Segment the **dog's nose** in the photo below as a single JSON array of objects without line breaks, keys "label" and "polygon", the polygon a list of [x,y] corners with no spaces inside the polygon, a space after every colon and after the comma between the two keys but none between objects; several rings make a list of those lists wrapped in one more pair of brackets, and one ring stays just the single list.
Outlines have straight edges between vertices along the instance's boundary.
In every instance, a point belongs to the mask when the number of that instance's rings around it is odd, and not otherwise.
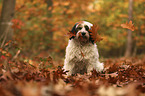
[{"label": "dog's nose", "polygon": [[84,32],[83,32],[81,33],[83,37],[86,33]]}]

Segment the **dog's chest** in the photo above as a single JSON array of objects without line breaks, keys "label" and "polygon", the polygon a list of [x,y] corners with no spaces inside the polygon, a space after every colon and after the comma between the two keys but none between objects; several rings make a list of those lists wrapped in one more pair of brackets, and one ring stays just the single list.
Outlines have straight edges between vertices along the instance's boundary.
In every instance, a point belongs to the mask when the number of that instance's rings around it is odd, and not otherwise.
[{"label": "dog's chest", "polygon": [[69,46],[67,48],[67,52],[69,52],[67,55],[68,58],[69,56],[68,60],[69,58],[69,64],[73,64],[71,65],[73,66],[72,73],[76,74],[74,73],[79,73],[83,74],[83,73],[87,72],[88,65],[92,64],[91,63],[91,58],[92,60],[95,56],[95,52],[94,51],[95,47],[94,45],[90,43],[91,44],[87,44],[83,46],[78,44],[76,44],[73,42],[69,42]]},{"label": "dog's chest", "polygon": [[96,52],[94,51],[97,51],[96,47],[92,44],[90,43],[85,45],[75,44],[75,42],[70,41],[69,44],[69,46],[67,46],[67,50],[68,54],[67,53],[68,56],[66,57],[70,57],[68,58],[74,62],[80,62],[78,61],[84,62],[89,61],[92,57],[92,60],[95,56]]},{"label": "dog's chest", "polygon": [[83,73],[87,72],[88,69],[91,65],[91,67],[95,67],[96,61],[97,63],[98,52],[96,44],[89,43],[84,45],[81,45],[77,43],[72,40],[70,40],[68,45],[66,49],[66,55],[65,64],[66,64],[70,65],[68,67],[68,69],[72,69],[71,72],[72,73],[79,73],[83,74]]}]

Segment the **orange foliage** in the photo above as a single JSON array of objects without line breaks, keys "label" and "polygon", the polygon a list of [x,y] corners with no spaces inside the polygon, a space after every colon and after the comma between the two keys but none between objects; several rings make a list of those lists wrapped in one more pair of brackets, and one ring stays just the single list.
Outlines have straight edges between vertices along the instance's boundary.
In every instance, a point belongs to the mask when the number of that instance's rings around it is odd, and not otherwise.
[{"label": "orange foliage", "polygon": [[76,36],[76,32],[74,30],[73,32],[69,31],[66,36],[69,36],[70,39],[72,36]]},{"label": "orange foliage", "polygon": [[12,28],[17,29],[21,29],[22,26],[24,26],[24,24],[21,20],[17,19],[13,19],[12,22],[13,23]]},{"label": "orange foliage", "polygon": [[133,31],[135,30],[134,23],[133,25],[131,20],[129,23],[127,22],[123,24],[121,24],[121,27],[124,28],[131,29],[129,30]]},{"label": "orange foliage", "polygon": [[93,25],[89,31],[92,32],[90,34],[92,39],[94,40],[94,43],[99,42],[104,39],[98,34],[98,31],[99,27],[95,25]]},{"label": "orange foliage", "polygon": [[[137,31],[133,33],[133,37],[137,36],[139,39],[136,40],[137,44],[142,46],[136,50],[144,49],[143,44],[138,42],[144,42],[144,38],[139,38],[145,34],[144,27],[144,22],[141,22],[144,20],[145,16],[141,13],[143,11],[136,11],[138,10],[142,10],[144,9],[137,6],[142,6],[143,2],[143,0],[135,0],[135,2],[134,6],[135,10],[133,10],[134,18],[134,22],[136,25],[135,29],[131,20],[129,23],[121,24],[122,28],[118,28],[120,27],[120,22],[121,22],[128,19],[127,16],[128,18],[127,10],[128,2],[127,0],[123,2],[116,1],[116,3],[115,3],[111,0],[106,1],[100,0],[96,1],[92,0],[83,0],[85,1],[77,0],[52,0],[52,5],[48,7],[47,3],[45,2],[48,0],[16,0],[15,13],[15,18],[16,19],[12,20],[13,24],[12,28],[19,29],[14,32],[14,39],[18,40],[19,47],[23,48],[24,52],[29,52],[30,48],[32,51],[32,53],[40,52],[40,50],[50,49],[49,48],[52,44],[50,43],[53,43],[53,52],[57,54],[58,52],[62,54],[64,54],[60,57],[64,56],[65,51],[64,53],[65,48],[67,44],[68,38],[64,38],[64,34],[70,29],[75,22],[82,20],[86,20],[92,23],[99,24],[100,28],[101,36],[97,33],[98,29],[97,26],[91,29],[92,33],[91,31],[92,36],[91,36],[95,43],[101,41],[103,35],[103,41],[100,43],[98,43],[98,48],[102,50],[107,51],[102,53],[101,53],[104,57],[103,53],[110,55],[106,52],[113,51],[115,53],[113,49],[121,50],[119,48],[123,47],[123,49],[125,48],[124,44],[126,40],[126,32],[123,32],[123,28],[126,28],[132,30],[136,29],[135,30]],[[67,33],[68,37],[71,37],[76,35],[77,34]],[[52,39],[49,36],[49,31],[51,35]],[[123,50],[122,52],[119,54],[123,54]],[[1,3],[0,8],[1,10],[1,7],[2,3]],[[118,39],[117,40],[118,37],[122,37]],[[109,11],[107,10],[110,9]]]}]

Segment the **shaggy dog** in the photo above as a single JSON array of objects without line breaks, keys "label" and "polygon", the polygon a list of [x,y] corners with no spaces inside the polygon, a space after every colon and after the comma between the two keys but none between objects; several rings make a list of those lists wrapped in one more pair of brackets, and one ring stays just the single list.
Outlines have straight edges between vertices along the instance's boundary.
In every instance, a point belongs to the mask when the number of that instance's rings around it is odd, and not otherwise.
[{"label": "shaggy dog", "polygon": [[99,56],[97,46],[92,39],[90,35],[89,28],[90,30],[92,26],[94,25],[90,23],[85,21],[81,21],[77,23],[76,23],[70,32],[71,32],[76,35],[72,36],[71,36],[67,47],[66,48],[66,53],[65,57],[64,66],[63,68],[67,71],[69,71],[68,74],[68,75],[72,75],[78,73],[82,74],[92,71],[94,69],[96,69],[98,71],[102,71],[104,67],[103,63],[100,63],[99,60]]}]

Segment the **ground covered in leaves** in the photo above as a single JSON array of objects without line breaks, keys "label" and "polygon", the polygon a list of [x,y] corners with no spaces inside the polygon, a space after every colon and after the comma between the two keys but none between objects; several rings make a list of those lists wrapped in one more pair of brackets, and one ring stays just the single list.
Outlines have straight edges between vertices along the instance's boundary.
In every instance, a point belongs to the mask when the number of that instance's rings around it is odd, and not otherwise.
[{"label": "ground covered in leaves", "polygon": [[82,75],[78,74],[75,76],[66,76],[64,71],[61,66],[58,67],[54,66],[54,64],[52,58],[50,57],[45,58],[37,57],[31,60],[24,57],[18,58],[17,55],[12,58],[7,52],[1,49],[1,53],[5,55],[0,55],[0,96],[63,96],[116,96],[145,96],[145,55],[130,58],[126,58],[108,59],[104,60],[105,70],[101,73],[99,73],[94,70],[90,73]]}]

